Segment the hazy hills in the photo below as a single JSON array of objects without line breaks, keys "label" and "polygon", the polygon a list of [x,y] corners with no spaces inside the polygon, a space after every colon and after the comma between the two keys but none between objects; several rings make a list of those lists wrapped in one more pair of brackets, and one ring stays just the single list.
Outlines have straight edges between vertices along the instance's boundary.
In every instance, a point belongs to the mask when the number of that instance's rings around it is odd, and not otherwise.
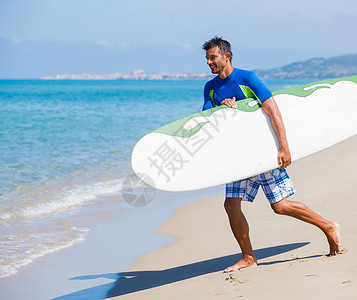
[{"label": "hazy hills", "polygon": [[263,70],[254,70],[258,75],[264,79],[320,79],[341,77],[357,75],[357,54],[353,54],[351,55],[346,55],[327,58],[313,58],[305,61],[297,62],[280,67]]}]

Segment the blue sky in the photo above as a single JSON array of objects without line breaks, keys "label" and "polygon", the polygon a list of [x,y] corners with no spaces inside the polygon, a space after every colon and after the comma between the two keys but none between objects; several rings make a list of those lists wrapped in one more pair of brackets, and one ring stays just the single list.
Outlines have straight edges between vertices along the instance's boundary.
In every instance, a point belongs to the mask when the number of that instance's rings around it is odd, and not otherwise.
[{"label": "blue sky", "polygon": [[143,69],[148,72],[210,72],[204,61],[204,53],[201,49],[202,43],[215,35],[222,36],[230,41],[233,47],[235,66],[248,69],[273,67],[318,56],[325,57],[357,53],[356,29],[357,25],[357,1],[353,0],[332,1],[328,0],[301,0],[297,1],[281,0],[260,1],[256,0],[243,1],[237,0],[214,1],[210,0],[181,0],[177,1],[163,0],[35,0],[0,0],[0,78],[35,78],[50,75],[87,72],[100,73],[128,72],[138,69]]}]

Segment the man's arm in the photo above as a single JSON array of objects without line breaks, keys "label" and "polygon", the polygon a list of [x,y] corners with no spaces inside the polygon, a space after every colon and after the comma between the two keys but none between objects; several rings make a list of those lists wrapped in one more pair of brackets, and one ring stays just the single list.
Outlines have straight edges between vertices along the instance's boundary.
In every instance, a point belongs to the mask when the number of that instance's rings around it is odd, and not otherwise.
[{"label": "man's arm", "polygon": [[288,143],[286,136],[285,126],[284,125],[281,114],[277,105],[273,97],[270,98],[263,102],[261,106],[266,114],[270,117],[274,131],[276,132],[280,144],[280,148],[278,154],[278,158],[279,164],[281,168],[285,168],[291,164],[291,156]]},{"label": "man's arm", "polygon": [[204,98],[204,104],[202,110],[203,111],[208,109],[213,108],[213,106],[210,95],[209,96],[209,92],[210,90],[212,85],[210,83],[212,82],[210,81],[205,84],[203,96]]}]

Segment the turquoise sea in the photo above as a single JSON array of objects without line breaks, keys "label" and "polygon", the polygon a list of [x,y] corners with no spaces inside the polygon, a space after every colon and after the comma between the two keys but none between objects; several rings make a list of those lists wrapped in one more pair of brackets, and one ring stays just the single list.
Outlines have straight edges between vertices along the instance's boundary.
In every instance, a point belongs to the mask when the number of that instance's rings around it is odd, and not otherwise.
[{"label": "turquoise sea", "polygon": [[[108,210],[122,210],[123,219],[139,210],[125,202],[121,194],[124,179],[132,174],[130,164],[131,152],[136,142],[147,133],[169,122],[201,110],[204,81],[56,81],[34,80],[0,80],[0,247],[1,251],[0,264],[0,277],[6,277],[16,273],[20,267],[31,263],[34,259],[70,246],[85,239],[90,229],[86,224],[93,223]],[[299,81],[266,81],[272,91],[308,82],[303,80]]]}]

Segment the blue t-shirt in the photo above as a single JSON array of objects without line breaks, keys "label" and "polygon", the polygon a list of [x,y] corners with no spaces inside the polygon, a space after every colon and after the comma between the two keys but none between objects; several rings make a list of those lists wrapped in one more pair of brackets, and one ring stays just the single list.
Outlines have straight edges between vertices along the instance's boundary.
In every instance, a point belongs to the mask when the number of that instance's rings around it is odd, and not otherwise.
[{"label": "blue t-shirt", "polygon": [[222,79],[218,76],[207,82],[204,89],[204,103],[203,110],[209,109],[215,106],[219,106],[224,99],[236,97],[236,100],[241,100],[247,98],[253,98],[257,100],[261,103],[272,97],[272,94],[263,81],[253,72],[234,68],[232,73],[226,78]]}]

